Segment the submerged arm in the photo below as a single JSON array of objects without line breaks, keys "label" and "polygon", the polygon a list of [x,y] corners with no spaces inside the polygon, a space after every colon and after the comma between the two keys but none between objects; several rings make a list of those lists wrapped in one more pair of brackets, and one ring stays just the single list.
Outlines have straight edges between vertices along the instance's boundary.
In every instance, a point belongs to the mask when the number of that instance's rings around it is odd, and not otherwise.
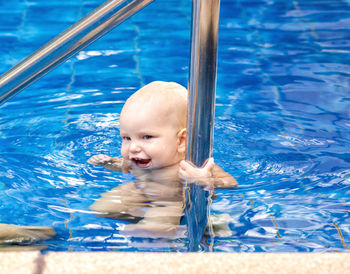
[{"label": "submerged arm", "polygon": [[107,169],[118,172],[129,173],[131,168],[131,165],[126,161],[122,158],[122,159],[115,157],[111,157],[107,155],[99,154],[101,155],[95,155],[88,159],[88,163],[101,166]]}]

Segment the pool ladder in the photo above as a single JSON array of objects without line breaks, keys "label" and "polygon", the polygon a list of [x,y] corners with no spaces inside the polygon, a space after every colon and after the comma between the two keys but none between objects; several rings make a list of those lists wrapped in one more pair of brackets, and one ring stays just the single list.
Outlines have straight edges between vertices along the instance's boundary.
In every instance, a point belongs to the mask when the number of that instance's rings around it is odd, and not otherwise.
[{"label": "pool ladder", "polygon": [[[202,165],[207,158],[211,156],[212,152],[216,79],[218,27],[220,0],[193,0],[192,5],[191,59],[190,63],[189,82],[188,141],[186,157],[198,166]],[[52,40],[9,70],[0,76],[0,105],[8,100],[71,57],[152,2],[154,0],[109,0],[97,8]],[[207,218],[203,205],[207,203],[206,193],[202,188],[195,185],[189,185],[190,193],[188,197],[190,204],[186,212],[194,218],[188,218],[191,223],[188,225],[189,233],[195,236],[190,245],[190,252],[198,249],[199,242],[202,237]]]}]

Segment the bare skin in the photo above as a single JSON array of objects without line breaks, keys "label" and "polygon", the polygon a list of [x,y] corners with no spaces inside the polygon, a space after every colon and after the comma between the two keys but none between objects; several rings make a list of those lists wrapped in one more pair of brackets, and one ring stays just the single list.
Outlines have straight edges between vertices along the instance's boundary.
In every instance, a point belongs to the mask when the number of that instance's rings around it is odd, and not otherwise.
[{"label": "bare skin", "polygon": [[121,219],[132,216],[143,219],[136,224],[130,225],[127,229],[140,229],[161,232],[172,232],[177,231],[184,208],[184,191],[183,182],[198,183],[207,187],[232,188],[237,186],[236,180],[229,174],[216,165],[213,158],[208,159],[202,167],[198,167],[185,160],[187,129],[186,131],[187,107],[187,89],[175,83],[157,82],[152,82],[138,91],[129,98],[123,107],[120,117],[120,132],[122,139],[122,145],[121,150],[122,158],[117,158],[104,155],[94,155],[87,161],[91,164],[98,165],[117,172],[131,173],[136,176],[136,181],[121,185],[102,195],[90,208],[106,217]]},{"label": "bare skin", "polygon": [[[178,174],[180,178],[190,183],[197,183],[203,186],[207,186],[211,185],[217,188],[233,188],[238,186],[237,181],[229,174],[216,165],[213,158],[209,158],[202,169],[195,166],[191,163],[187,161],[183,160],[180,161]],[[107,169],[117,172],[132,173],[132,166],[129,162],[124,160],[123,158],[111,157],[107,155],[100,154],[91,157],[88,161],[88,163],[101,166]]]},{"label": "bare skin", "polygon": [[35,242],[48,239],[52,237],[56,234],[54,229],[49,227],[33,226],[25,226],[6,224],[0,224],[0,245],[5,244],[5,245],[14,244],[31,244]]}]

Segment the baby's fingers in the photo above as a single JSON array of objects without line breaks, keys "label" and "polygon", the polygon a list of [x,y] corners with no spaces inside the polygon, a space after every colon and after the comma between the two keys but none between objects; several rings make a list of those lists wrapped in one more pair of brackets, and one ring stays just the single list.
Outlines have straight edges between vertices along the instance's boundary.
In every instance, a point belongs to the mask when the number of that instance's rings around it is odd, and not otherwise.
[{"label": "baby's fingers", "polygon": [[179,175],[182,179],[186,180],[194,176],[194,168],[191,164],[191,163],[188,162],[184,160],[180,162],[179,171]]},{"label": "baby's fingers", "polygon": [[105,165],[111,161],[113,159],[110,156],[101,154],[99,155],[95,155],[88,159],[88,163],[96,165]]},{"label": "baby's fingers", "polygon": [[193,163],[186,161],[181,161],[180,164],[179,175],[183,178],[187,179],[191,179],[195,178],[196,179],[207,178],[211,176],[212,165],[211,161],[207,161],[209,162],[205,164],[205,167],[199,168],[194,165],[193,164]]},{"label": "baby's fingers", "polygon": [[203,169],[210,173],[211,173],[215,165],[214,161],[214,157],[213,159],[212,157],[208,159],[205,163],[203,167]]},{"label": "baby's fingers", "polygon": [[180,163],[179,167],[179,171],[180,175],[185,176],[191,167],[191,166],[187,161],[183,160]]},{"label": "baby's fingers", "polygon": [[195,168],[192,163],[188,162],[189,161],[182,160],[180,163],[180,169],[184,170],[184,171],[193,169]]}]

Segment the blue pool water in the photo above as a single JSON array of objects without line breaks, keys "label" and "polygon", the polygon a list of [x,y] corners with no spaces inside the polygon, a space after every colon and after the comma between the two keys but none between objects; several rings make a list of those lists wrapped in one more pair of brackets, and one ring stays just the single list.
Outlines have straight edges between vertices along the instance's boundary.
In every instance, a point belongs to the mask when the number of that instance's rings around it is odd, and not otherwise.
[{"label": "blue pool water", "polygon": [[[219,34],[218,67],[214,154],[216,162],[240,182],[239,188],[230,190],[217,190],[218,196],[213,202],[211,210],[213,214],[229,214],[229,225],[233,235],[226,237],[210,237],[204,241],[203,250],[231,252],[349,252],[350,246],[350,39],[350,3],[343,0],[311,0],[307,1],[267,0],[222,0]],[[154,80],[176,81],[186,86],[188,74],[191,1],[156,1],[152,4],[11,100],[0,108],[0,222],[24,225],[41,225],[54,227],[58,236],[46,242],[47,250],[68,251],[118,250],[123,251],[187,251],[188,239],[159,239],[135,238],[119,235],[119,229],[124,222],[94,217],[88,207],[100,194],[130,179],[129,175],[114,173],[86,164],[86,159],[95,154],[119,155],[121,141],[118,136],[119,112],[127,97],[143,85]],[[26,1],[0,0],[0,54],[1,74],[99,5],[102,1],[90,0],[50,1],[38,0]]]}]

